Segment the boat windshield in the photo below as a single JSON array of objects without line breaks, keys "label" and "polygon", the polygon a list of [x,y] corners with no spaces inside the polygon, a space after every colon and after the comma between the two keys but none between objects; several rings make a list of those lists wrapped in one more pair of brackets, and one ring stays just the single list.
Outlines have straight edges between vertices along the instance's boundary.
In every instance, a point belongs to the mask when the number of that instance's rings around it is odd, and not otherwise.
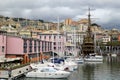
[{"label": "boat windshield", "polygon": [[44,72],[56,72],[57,70],[53,68],[45,68],[40,71]]}]

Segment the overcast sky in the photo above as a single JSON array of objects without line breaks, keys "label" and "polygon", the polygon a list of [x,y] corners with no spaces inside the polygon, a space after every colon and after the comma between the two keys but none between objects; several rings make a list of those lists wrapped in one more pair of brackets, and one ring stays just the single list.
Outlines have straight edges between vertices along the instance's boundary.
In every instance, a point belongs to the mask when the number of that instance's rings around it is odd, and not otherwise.
[{"label": "overcast sky", "polygon": [[0,15],[12,17],[18,17],[34,19],[42,19],[46,21],[56,21],[58,16],[59,16],[61,21],[62,21],[67,18],[71,18],[75,20],[78,20],[82,18],[87,18],[87,16],[88,10],[87,12],[88,7],[90,7],[94,10],[91,11],[91,16],[93,19],[94,24],[95,22],[105,28],[114,27],[115,27],[119,28],[120,24],[120,0],[0,0]]}]

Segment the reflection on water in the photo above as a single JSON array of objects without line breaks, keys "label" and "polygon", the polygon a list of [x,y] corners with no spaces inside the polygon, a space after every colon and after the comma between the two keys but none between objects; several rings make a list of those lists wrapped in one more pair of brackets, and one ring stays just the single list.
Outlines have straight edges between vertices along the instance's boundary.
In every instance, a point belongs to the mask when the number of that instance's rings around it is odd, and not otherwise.
[{"label": "reflection on water", "polygon": [[79,65],[79,67],[78,71],[77,71],[72,74],[72,78],[70,75],[69,80],[120,80],[120,57],[106,57],[105,56],[104,61],[103,63],[97,63],[99,62],[95,63],[97,62],[93,63],[89,62],[90,63],[84,63],[83,65]]},{"label": "reflection on water", "polygon": [[21,78],[16,80],[69,80],[67,79],[48,79],[36,78]]},{"label": "reflection on water", "polygon": [[104,61],[103,63],[88,63],[80,64],[78,70],[75,71],[71,73],[70,77],[67,78],[69,79],[46,79],[32,78],[23,78],[18,80],[120,80],[120,57],[111,57],[113,58],[109,57],[106,57],[105,56]]},{"label": "reflection on water", "polygon": [[24,80],[68,80],[66,79],[45,79],[33,78],[27,78]]},{"label": "reflection on water", "polygon": [[[90,63],[86,62],[88,63],[84,63],[83,65],[79,65],[79,67],[77,71],[73,72],[72,76],[73,74],[72,78],[70,75],[69,80],[95,80],[94,77],[95,69],[99,68],[103,63],[100,62],[99,64],[99,62],[95,63],[96,62],[92,63],[94,62]],[[97,80],[98,80],[98,79],[97,78]]]}]

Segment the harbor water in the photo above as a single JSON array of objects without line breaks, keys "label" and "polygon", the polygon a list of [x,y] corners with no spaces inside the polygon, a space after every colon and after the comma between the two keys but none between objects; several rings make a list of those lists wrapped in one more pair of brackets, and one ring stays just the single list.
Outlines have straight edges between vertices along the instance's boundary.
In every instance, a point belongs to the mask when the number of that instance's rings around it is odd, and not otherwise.
[{"label": "harbor water", "polygon": [[82,64],[79,64],[78,70],[71,72],[71,75],[66,79],[46,79],[34,78],[30,78],[22,77],[16,80],[120,80],[120,57],[105,57],[103,63],[101,62],[96,62],[98,63],[94,62],[86,62]]}]

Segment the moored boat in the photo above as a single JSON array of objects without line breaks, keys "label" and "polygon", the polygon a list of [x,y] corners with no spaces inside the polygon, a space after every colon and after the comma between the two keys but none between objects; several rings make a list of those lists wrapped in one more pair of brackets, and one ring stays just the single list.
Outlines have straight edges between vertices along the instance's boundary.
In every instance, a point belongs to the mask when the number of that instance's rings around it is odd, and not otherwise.
[{"label": "moored boat", "polygon": [[44,78],[67,78],[70,74],[70,72],[58,70],[53,67],[42,67],[40,68],[39,68],[26,74],[26,77],[31,77]]},{"label": "moored boat", "polygon": [[96,55],[94,56],[85,57],[84,60],[88,62],[103,62],[103,56]]}]

